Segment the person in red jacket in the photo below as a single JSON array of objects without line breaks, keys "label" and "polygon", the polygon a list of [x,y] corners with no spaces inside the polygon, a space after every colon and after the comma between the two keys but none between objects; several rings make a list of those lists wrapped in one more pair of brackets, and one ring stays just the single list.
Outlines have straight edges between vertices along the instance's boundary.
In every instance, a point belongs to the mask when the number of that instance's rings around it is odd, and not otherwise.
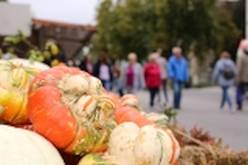
[{"label": "person in red jacket", "polygon": [[161,84],[160,67],[158,63],[157,65],[156,58],[156,54],[154,53],[149,56],[149,60],[147,64],[145,65],[144,70],[144,74],[146,86],[148,89],[150,93],[150,106],[153,107],[154,105],[154,100],[156,95],[159,94],[159,89]]}]

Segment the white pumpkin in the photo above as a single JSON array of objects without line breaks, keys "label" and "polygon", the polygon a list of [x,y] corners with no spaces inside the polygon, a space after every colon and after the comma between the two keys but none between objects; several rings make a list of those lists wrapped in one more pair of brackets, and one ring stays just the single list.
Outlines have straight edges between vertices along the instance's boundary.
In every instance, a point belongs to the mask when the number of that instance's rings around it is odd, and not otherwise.
[{"label": "white pumpkin", "polygon": [[163,114],[160,114],[152,112],[150,113],[143,113],[144,116],[149,120],[155,122],[163,121],[167,123],[168,119],[168,117],[167,116]]},{"label": "white pumpkin", "polygon": [[132,155],[134,154],[133,152],[136,138],[139,133],[139,128],[136,124],[129,122],[128,122],[120,125],[113,130],[110,137],[109,146],[109,152],[111,156],[115,157],[116,162],[118,162],[118,165],[136,165],[135,161],[135,157]]},{"label": "white pumpkin", "polygon": [[165,153],[166,151],[168,156],[167,158],[171,164],[175,164],[175,162],[179,156],[180,154],[180,146],[178,142],[174,136],[171,130],[168,129],[165,131],[161,129],[157,129],[160,136],[162,140],[163,146],[165,146]]},{"label": "white pumpkin", "polygon": [[104,88],[103,87],[102,83],[101,82],[98,78],[91,76],[90,75],[89,81],[89,85],[88,92],[89,94],[98,95],[102,93]]},{"label": "white pumpkin", "polygon": [[75,106],[76,110],[76,112],[77,114],[82,116],[87,114],[87,115],[92,113],[95,109],[97,105],[97,100],[93,97],[89,95],[84,95],[80,97],[80,98],[77,102]]},{"label": "white pumpkin", "polygon": [[124,106],[129,106],[139,109],[139,101],[137,97],[138,96],[136,96],[132,94],[127,94],[123,96],[122,95],[121,101],[121,105]]},{"label": "white pumpkin", "polygon": [[168,118],[167,116],[163,114],[153,113],[154,112],[150,113],[145,113],[144,111],[143,115],[149,120],[155,123],[160,127],[167,127],[168,122]]},{"label": "white pumpkin", "polygon": [[7,60],[10,61],[12,63],[16,65],[21,65],[25,67],[34,68],[40,71],[42,71],[46,70],[50,68],[49,66],[43,63],[35,61],[27,60],[28,59],[14,58],[16,59]]},{"label": "white pumpkin", "polygon": [[88,91],[89,85],[89,81],[87,77],[86,76],[78,75],[71,75],[73,76],[67,75],[69,76],[65,76],[61,81],[62,89],[63,87],[64,91],[69,91],[73,92],[86,93]]},{"label": "white pumpkin", "polygon": [[153,129],[155,128],[152,126],[144,126],[140,131],[136,139],[135,145],[134,148],[134,153],[137,164],[138,165],[163,165],[167,164],[166,162],[167,158],[167,154],[164,154],[164,147],[161,139],[158,134],[157,129]]},{"label": "white pumpkin", "polygon": [[63,159],[61,157],[58,152],[53,146],[52,144],[45,139],[39,135],[33,132],[26,130],[9,126],[4,125],[0,125],[0,164],[3,165],[59,165],[64,165]]},{"label": "white pumpkin", "polygon": [[127,122],[120,125],[114,129],[111,135],[109,143],[109,151],[110,155],[114,157],[118,165],[165,165],[174,164],[179,155],[180,149],[179,145],[173,135],[170,131],[168,132],[159,128],[155,128],[155,127],[151,125],[140,128],[134,123]]}]

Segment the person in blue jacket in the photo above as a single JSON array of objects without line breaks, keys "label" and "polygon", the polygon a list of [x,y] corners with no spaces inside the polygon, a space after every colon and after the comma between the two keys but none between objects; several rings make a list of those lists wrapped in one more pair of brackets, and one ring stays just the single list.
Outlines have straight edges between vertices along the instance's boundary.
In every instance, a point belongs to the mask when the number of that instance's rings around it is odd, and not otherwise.
[{"label": "person in blue jacket", "polygon": [[188,63],[186,59],[182,54],[182,49],[179,47],[174,47],[172,50],[172,55],[169,59],[167,66],[168,75],[170,80],[172,81],[173,87],[174,98],[173,99],[173,105],[175,109],[180,109],[181,104],[182,90],[185,84],[188,80],[189,78],[189,74]]}]

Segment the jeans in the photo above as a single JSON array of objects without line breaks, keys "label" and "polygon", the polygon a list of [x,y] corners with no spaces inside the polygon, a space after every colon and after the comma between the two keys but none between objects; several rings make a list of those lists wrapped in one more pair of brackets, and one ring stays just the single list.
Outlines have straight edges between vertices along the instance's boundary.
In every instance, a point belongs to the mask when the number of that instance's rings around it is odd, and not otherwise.
[{"label": "jeans", "polygon": [[236,96],[236,101],[238,110],[242,110],[243,106],[244,96],[245,98],[245,92],[247,91],[248,87],[248,83],[239,83],[237,87]]},{"label": "jeans", "polygon": [[232,106],[232,102],[228,92],[229,88],[229,86],[222,86],[222,98],[220,108],[223,108],[226,102],[227,102],[228,105],[230,110],[231,110]]},{"label": "jeans", "polygon": [[[164,79],[162,80],[161,81],[161,85],[162,95],[164,95],[164,100],[166,104],[169,102],[167,91],[167,81],[168,80]],[[159,102],[161,100],[160,97],[160,93],[159,96]]]},{"label": "jeans", "polygon": [[110,91],[112,87],[111,86],[111,81],[109,80],[101,80],[102,83],[104,88],[109,91]]},{"label": "jeans", "polygon": [[113,90],[119,93],[120,96],[123,96],[124,95],[122,83],[120,79],[115,79],[112,84],[112,90]]},{"label": "jeans", "polygon": [[150,106],[153,107],[154,105],[155,96],[158,94],[159,94],[159,87],[155,88],[157,87],[153,88],[149,88],[150,96]]},{"label": "jeans", "polygon": [[174,98],[173,102],[174,108],[179,109],[180,109],[181,104],[182,90],[184,86],[184,83],[181,81],[173,81],[173,88],[174,96],[173,100]]}]

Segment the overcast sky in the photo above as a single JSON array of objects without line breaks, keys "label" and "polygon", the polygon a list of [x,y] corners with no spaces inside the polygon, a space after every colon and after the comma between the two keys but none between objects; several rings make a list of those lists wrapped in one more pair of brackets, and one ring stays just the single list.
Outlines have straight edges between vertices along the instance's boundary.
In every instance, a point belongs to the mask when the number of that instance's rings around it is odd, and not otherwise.
[{"label": "overcast sky", "polygon": [[100,0],[9,0],[9,2],[14,3],[26,3],[31,5],[32,12],[35,18],[39,18],[53,20],[68,22],[74,23],[87,24],[95,24],[96,9],[98,5]]}]

